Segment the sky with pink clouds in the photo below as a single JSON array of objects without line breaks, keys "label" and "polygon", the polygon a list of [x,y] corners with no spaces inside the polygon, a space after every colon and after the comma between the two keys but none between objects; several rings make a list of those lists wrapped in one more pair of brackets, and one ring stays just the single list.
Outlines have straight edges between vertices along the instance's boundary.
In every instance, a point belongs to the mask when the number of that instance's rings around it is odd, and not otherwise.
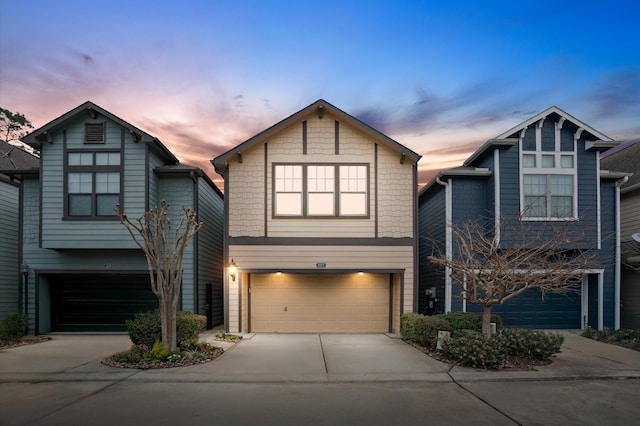
[{"label": "sky with pink clouds", "polygon": [[423,156],[419,166],[421,184],[437,169],[459,166],[480,144],[551,106],[557,106],[610,137],[622,141],[640,139],[640,2],[631,0],[480,1],[268,1],[184,0],[180,1],[108,0],[97,2],[70,0],[0,0],[0,107],[25,114],[36,128],[89,100],[160,139],[184,163],[200,166],[213,180],[220,181],[209,160],[321,98],[356,117]]}]

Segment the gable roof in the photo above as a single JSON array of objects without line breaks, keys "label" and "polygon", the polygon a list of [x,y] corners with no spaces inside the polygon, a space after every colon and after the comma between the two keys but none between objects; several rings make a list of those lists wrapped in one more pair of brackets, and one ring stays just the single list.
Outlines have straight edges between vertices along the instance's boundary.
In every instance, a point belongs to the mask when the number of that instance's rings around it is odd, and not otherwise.
[{"label": "gable roof", "polygon": [[152,145],[164,158],[168,162],[176,164],[180,161],[155,137],[125,121],[97,105],[88,101],[77,107],[30,133],[21,139],[25,143],[37,149],[41,149],[42,143],[51,140],[50,133],[62,127],[70,121],[75,119],[82,114],[89,114],[93,116],[102,115],[128,130],[134,140]]},{"label": "gable roof", "polygon": [[40,161],[39,158],[17,146],[2,140],[0,140],[0,172],[23,171],[27,171],[38,170]]},{"label": "gable roof", "polygon": [[464,162],[464,166],[470,166],[487,152],[495,147],[504,147],[506,142],[513,144],[518,142],[520,132],[535,123],[551,115],[555,115],[575,125],[578,129],[582,129],[581,133],[589,142],[587,148],[595,150],[605,150],[617,146],[620,142],[614,140],[574,117],[556,106],[553,106],[519,124],[485,143]]},{"label": "gable roof", "polygon": [[241,151],[254,145],[262,143],[283,129],[313,114],[323,114],[325,112],[334,116],[341,122],[345,123],[355,128],[368,136],[400,154],[404,154],[409,159],[416,162],[422,157],[420,155],[380,132],[354,117],[341,110],[323,99],[322,98],[245,141],[221,155],[211,160],[217,172],[222,175],[230,157],[235,156]]},{"label": "gable roof", "polygon": [[633,173],[633,175],[629,177],[629,179],[622,187],[623,191],[627,189],[630,190],[632,188],[640,189],[640,140],[632,142],[624,148],[614,153],[604,156],[600,161],[602,169],[614,170],[624,172]]}]

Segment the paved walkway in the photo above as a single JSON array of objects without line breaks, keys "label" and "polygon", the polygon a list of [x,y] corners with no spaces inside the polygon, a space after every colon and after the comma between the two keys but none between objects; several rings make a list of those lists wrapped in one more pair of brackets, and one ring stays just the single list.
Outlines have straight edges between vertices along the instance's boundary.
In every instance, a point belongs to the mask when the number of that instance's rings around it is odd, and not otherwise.
[{"label": "paved walkway", "polygon": [[[319,425],[332,424],[405,425],[430,423],[491,425],[510,424],[633,424],[640,416],[640,353],[587,339],[570,332],[564,332],[566,342],[552,364],[534,371],[514,372],[506,371],[490,372],[451,366],[433,359],[393,336],[380,335],[300,334],[270,334],[248,335],[238,344],[215,342],[227,350],[222,356],[206,364],[179,368],[147,371],[112,368],[99,363],[104,357],[130,347],[127,335],[54,335],[52,341],[0,351],[0,425],[139,424],[169,425],[223,423],[227,426],[250,424],[270,425],[293,424]],[[201,335],[203,340],[214,341],[212,332]]]}]

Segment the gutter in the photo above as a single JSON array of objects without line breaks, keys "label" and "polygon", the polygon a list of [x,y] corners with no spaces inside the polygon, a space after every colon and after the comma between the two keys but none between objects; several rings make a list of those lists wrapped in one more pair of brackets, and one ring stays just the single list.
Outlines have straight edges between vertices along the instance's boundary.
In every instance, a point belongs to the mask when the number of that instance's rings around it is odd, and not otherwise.
[{"label": "gutter", "polygon": [[[436,177],[435,182],[444,187],[445,187],[445,254],[448,261],[452,259],[452,195],[451,179],[449,179],[445,182],[440,179],[440,177]],[[451,311],[452,293],[451,268],[447,266],[445,269],[445,313]]]},{"label": "gutter", "polygon": [[620,225],[620,193],[621,187],[627,182],[630,177],[626,176],[616,182],[615,186],[616,190],[615,201],[615,234],[616,238],[615,243],[615,270],[614,309],[615,312],[614,317],[614,329],[617,330],[620,328],[620,312],[621,308],[620,304],[621,284],[621,248]]}]

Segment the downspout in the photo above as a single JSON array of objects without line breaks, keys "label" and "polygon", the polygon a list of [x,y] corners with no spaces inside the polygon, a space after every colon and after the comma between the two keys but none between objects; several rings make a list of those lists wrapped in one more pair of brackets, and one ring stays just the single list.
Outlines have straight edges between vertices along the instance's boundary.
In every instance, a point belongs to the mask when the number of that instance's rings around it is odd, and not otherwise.
[{"label": "downspout", "polygon": [[[446,188],[445,189],[445,255],[447,260],[452,260],[452,210],[451,212],[452,202],[451,179],[449,179],[445,182],[438,177],[437,177],[435,182]],[[451,312],[452,299],[451,268],[447,266],[445,269],[445,312]]]},{"label": "downspout", "polygon": [[615,187],[616,188],[615,195],[615,234],[616,238],[615,243],[615,271],[614,310],[614,329],[617,330],[620,328],[620,305],[621,283],[621,248],[620,225],[620,188],[629,180],[628,176],[625,176],[616,182]]}]

